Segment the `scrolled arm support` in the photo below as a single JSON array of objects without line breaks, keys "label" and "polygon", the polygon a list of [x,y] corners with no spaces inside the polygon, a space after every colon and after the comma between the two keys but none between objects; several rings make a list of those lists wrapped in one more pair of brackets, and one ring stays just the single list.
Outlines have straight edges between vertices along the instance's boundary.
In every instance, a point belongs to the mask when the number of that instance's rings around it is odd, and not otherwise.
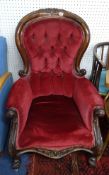
[{"label": "scrolled arm support", "polygon": [[94,112],[94,116],[97,117],[101,118],[105,116],[105,110],[99,107],[98,107],[96,108],[95,108]]},{"label": "scrolled arm support", "polygon": [[80,69],[79,74],[81,76],[87,75],[86,74],[86,69]]},{"label": "scrolled arm support", "polygon": [[19,72],[19,76],[22,77],[26,76],[27,75],[27,71],[23,70],[20,70]]},{"label": "scrolled arm support", "polygon": [[16,117],[17,117],[17,113],[15,109],[13,108],[9,108],[6,112],[6,119],[12,119]]},{"label": "scrolled arm support", "polygon": [[87,72],[86,69],[82,69],[78,68],[76,70],[77,75],[81,77],[86,75]]},{"label": "scrolled arm support", "polygon": [[100,118],[104,117],[105,113],[104,109],[103,109],[100,107],[96,107],[94,111],[94,122],[93,120],[94,127],[95,141],[96,146],[94,150],[96,157],[98,157],[97,160],[101,154],[102,149],[103,145],[103,141],[100,129],[99,121],[99,117]]}]

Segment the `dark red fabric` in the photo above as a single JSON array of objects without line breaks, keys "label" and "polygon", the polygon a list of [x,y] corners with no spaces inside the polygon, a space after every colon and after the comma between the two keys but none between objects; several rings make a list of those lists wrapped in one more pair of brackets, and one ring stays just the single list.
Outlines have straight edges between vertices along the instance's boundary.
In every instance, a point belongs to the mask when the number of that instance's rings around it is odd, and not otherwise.
[{"label": "dark red fabric", "polygon": [[[36,147],[43,147],[51,149],[55,148],[60,149],[73,146],[81,147],[90,147],[90,148],[94,146],[94,137],[92,123],[93,125],[93,117],[92,113],[95,106],[103,106],[103,102],[95,89],[89,81],[84,78],[79,78],[70,76],[70,74],[63,74],[63,77],[57,77],[56,75],[54,84],[57,84],[57,88],[53,91],[50,92],[50,87],[52,91],[50,85],[45,77],[49,75],[48,73],[42,74],[43,78],[39,75],[35,74],[26,78],[21,78],[16,82],[11,90],[8,100],[7,106],[8,108],[13,107],[17,110],[19,122],[18,127],[18,132],[17,136],[16,143],[17,148]],[[38,104],[38,103],[35,104],[33,99],[36,97],[36,101],[38,97],[42,99],[42,102]],[[60,84],[59,84],[61,78],[64,83]],[[70,90],[71,92],[70,97],[67,97]],[[39,128],[38,121],[42,122]],[[58,129],[59,127],[58,133],[54,133],[56,132],[55,128]],[[49,103],[49,95],[53,95],[50,97],[51,101]],[[59,101],[54,100],[55,98],[59,98]],[[40,78],[39,80],[35,75],[39,76]],[[62,88],[64,84],[65,84],[66,88]],[[71,83],[65,83],[67,80]],[[69,121],[67,125],[66,124],[67,119]],[[57,80],[56,82],[56,78],[59,79],[59,83]],[[66,77],[66,81],[63,81],[65,77]],[[86,136],[83,140],[83,135]],[[65,130],[68,128],[70,131]],[[47,82],[48,86],[45,86]],[[50,128],[50,134],[48,131]],[[38,109],[40,105],[40,110]],[[53,124],[55,120],[55,125]],[[39,136],[37,138],[37,133]],[[65,96],[62,95],[65,93]],[[58,94],[58,97],[55,95]],[[47,101],[43,101],[43,99]],[[64,130],[66,131],[64,134]],[[64,139],[66,140],[64,143]],[[67,89],[67,91],[64,90]],[[58,88],[59,85],[59,90]],[[39,87],[39,92],[38,90]],[[76,102],[76,107],[75,105]],[[62,121],[62,126],[61,124]],[[52,139],[49,138],[54,138]],[[69,87],[69,91],[68,90]],[[38,133],[37,132],[38,129]]]},{"label": "dark red fabric", "polygon": [[100,96],[97,91],[97,90],[89,80],[83,77],[84,78],[76,78],[74,82],[73,94],[73,98],[77,106],[78,106],[78,111],[79,109],[82,118],[86,127],[91,131],[93,128],[93,114],[95,107],[99,107],[104,108],[104,101]]},{"label": "dark red fabric", "polygon": [[83,39],[83,35],[82,30],[80,25],[73,21],[63,19],[63,18],[58,19],[52,18],[47,18],[49,19],[44,19],[37,22],[31,22],[25,28],[22,32],[22,42],[23,46],[26,50],[27,54],[29,58],[32,73],[33,72],[49,72],[52,70],[54,73],[59,74],[63,71],[67,73],[71,73],[74,65],[74,61],[76,57],[78,51],[82,43]]},{"label": "dark red fabric", "polygon": [[33,97],[31,88],[29,84],[29,83],[26,78],[21,78],[15,83],[14,84],[9,94],[9,96],[7,102],[7,108],[15,108],[18,114],[18,136],[21,133],[24,128],[25,127],[28,116],[29,108],[30,108]]},{"label": "dark red fabric", "polygon": [[45,73],[31,73],[29,77],[29,80],[33,94],[35,98],[40,96],[53,95],[51,94],[58,95],[62,95],[70,97],[72,97],[73,91],[74,79],[75,79],[73,75],[69,73],[69,74],[63,72],[61,75],[58,75],[52,72],[46,73],[48,72],[43,72]]},{"label": "dark red fabric", "polygon": [[70,98],[63,96],[49,96],[47,97],[40,97],[35,99],[32,104],[30,110],[27,122],[25,127],[21,135],[18,140],[19,140],[19,145],[16,145],[20,148],[26,148],[35,147],[51,149],[61,149],[71,147],[82,147],[90,148],[94,146],[94,142],[92,133],[86,128],[82,120],[79,112],[72,98]]}]

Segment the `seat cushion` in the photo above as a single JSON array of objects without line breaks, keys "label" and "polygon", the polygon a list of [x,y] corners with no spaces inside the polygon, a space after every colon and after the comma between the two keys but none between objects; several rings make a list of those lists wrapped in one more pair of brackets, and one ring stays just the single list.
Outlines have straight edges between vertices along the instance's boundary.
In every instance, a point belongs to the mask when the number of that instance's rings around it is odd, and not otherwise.
[{"label": "seat cushion", "polygon": [[28,148],[32,147],[33,148],[38,148],[55,149],[59,150],[70,147],[81,147],[90,148],[94,146],[94,143],[93,136],[92,132],[87,129],[84,124],[82,120],[79,112],[72,98],[63,96],[59,96],[52,95],[44,97],[39,97],[33,100],[29,113],[28,119],[25,127],[23,131],[19,137],[18,135],[17,144],[17,149]]}]

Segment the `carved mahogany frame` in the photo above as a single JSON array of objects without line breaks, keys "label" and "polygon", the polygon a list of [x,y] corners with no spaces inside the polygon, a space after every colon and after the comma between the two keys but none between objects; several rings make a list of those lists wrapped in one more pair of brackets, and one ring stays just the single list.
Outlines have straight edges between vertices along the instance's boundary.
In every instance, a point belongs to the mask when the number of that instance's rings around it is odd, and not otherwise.
[{"label": "carved mahogany frame", "polygon": [[[6,117],[11,120],[10,132],[9,139],[9,147],[8,145],[10,155],[14,158],[14,168],[18,168],[19,166],[19,155],[23,153],[30,152],[36,152],[43,155],[48,157],[57,159],[62,157],[73,152],[82,150],[85,151],[89,152],[93,157],[97,157],[97,155],[99,155],[103,144],[98,121],[99,117],[105,116],[104,115],[104,110],[98,107],[97,106],[95,110],[94,108],[93,117],[93,122],[95,138],[95,144],[94,148],[90,149],[88,148],[84,148],[81,146],[79,146],[62,150],[63,151],[50,150],[38,148],[34,148],[28,149],[26,148],[22,150],[17,150],[16,147],[16,137],[18,125],[18,116],[16,109],[12,108],[8,109],[7,114],[6,112]],[[28,58],[26,54],[25,50],[22,46],[21,39],[22,30],[23,28],[30,20],[39,18],[39,17],[43,18],[44,17],[53,17],[64,18],[76,21],[77,22],[80,24],[84,33],[84,39],[83,43],[78,52],[77,57],[75,64],[75,72],[76,72],[78,76],[84,76],[86,72],[85,69],[80,69],[80,62],[83,55],[89,43],[90,38],[90,34],[89,29],[87,25],[82,18],[72,13],[68,12],[64,10],[56,9],[46,9],[44,10],[39,10],[31,13],[25,16],[19,23],[16,30],[16,44],[23,60],[24,66],[24,70],[20,71],[19,74],[21,76],[26,76],[28,73],[29,69],[29,65]],[[90,162],[93,166],[94,163],[93,163],[95,159],[94,158],[90,160]]]},{"label": "carved mahogany frame", "polygon": [[77,54],[75,61],[75,69],[76,73],[80,76],[84,76],[86,74],[86,70],[84,69],[80,69],[80,63],[83,55],[88,46],[90,39],[90,32],[88,26],[84,20],[80,17],[75,14],[72,13],[64,10],[62,9],[42,9],[38,10],[28,14],[21,19],[16,29],[15,37],[16,41],[16,44],[22,59],[24,64],[24,70],[20,70],[19,73],[20,76],[24,76],[28,74],[29,68],[29,66],[28,57],[24,48],[22,44],[22,32],[26,25],[27,27],[28,23],[32,21],[33,19],[36,22],[41,19],[48,18],[61,18],[67,20],[74,21],[78,23],[82,29],[83,34],[84,38],[83,39],[83,43],[82,43],[80,48]]}]

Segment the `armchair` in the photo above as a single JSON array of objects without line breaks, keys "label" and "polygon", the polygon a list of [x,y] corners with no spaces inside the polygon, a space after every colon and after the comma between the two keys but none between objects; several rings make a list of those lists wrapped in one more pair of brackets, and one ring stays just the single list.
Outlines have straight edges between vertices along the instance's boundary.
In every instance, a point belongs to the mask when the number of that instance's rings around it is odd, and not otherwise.
[{"label": "armchair", "polygon": [[109,78],[108,80],[109,74],[109,70],[108,72],[109,66],[109,42],[102,42],[100,43],[99,43],[94,46],[93,53],[93,63],[92,70],[90,78],[91,81],[97,89],[100,95],[105,97],[109,91]]},{"label": "armchair", "polygon": [[7,97],[8,94],[12,85],[12,76],[10,72],[7,72],[7,48],[6,39],[4,37],[0,37],[0,150],[1,154],[4,150],[4,149],[7,139],[7,135],[9,127],[6,121],[5,120],[5,116],[4,118],[5,112],[5,105]]},{"label": "armchair", "polygon": [[102,138],[99,126],[99,117],[104,116],[104,104],[102,99],[95,88],[90,81],[85,78],[84,76],[86,72],[84,69],[80,69],[80,61],[89,43],[90,37],[89,28],[83,19],[76,15],[64,10],[56,9],[46,9],[44,10],[39,10],[26,15],[19,23],[16,30],[16,43],[24,63],[24,70],[19,71],[20,78],[14,84],[9,95],[7,103],[7,118],[11,119],[11,124],[9,140],[9,151],[17,168],[19,165],[19,155],[28,152],[35,152],[51,158],[60,158],[70,153],[81,150],[89,152],[91,156],[88,161],[93,165],[95,162],[96,158],[100,153],[103,144],[102,142]]}]

